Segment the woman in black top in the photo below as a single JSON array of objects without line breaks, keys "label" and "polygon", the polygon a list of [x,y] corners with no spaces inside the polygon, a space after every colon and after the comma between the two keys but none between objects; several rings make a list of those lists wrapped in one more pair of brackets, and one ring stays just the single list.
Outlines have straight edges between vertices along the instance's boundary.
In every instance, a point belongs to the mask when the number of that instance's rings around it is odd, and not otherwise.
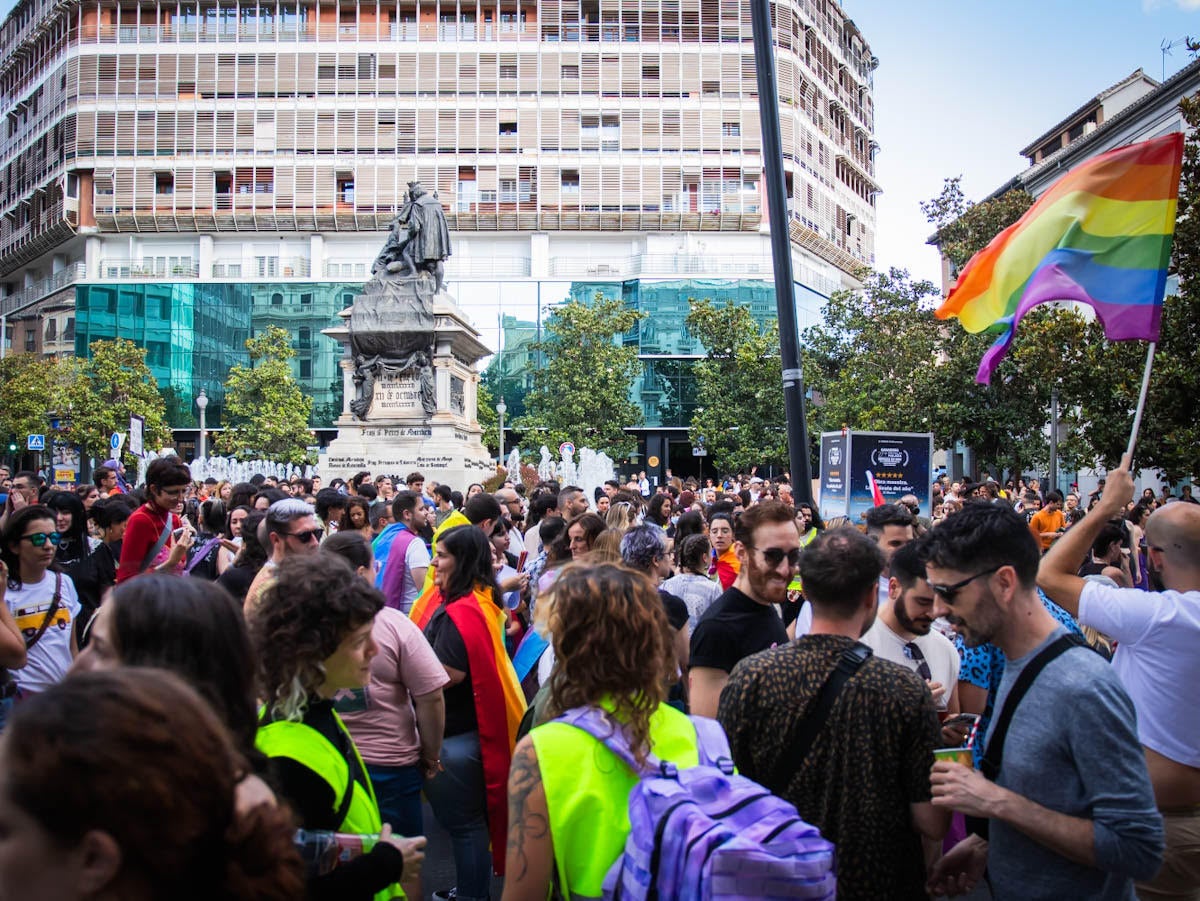
[{"label": "woman in black top", "polygon": [[242,523],[242,546],[232,564],[218,577],[217,582],[228,591],[237,600],[244,601],[249,587],[268,558],[267,549],[258,541],[258,528],[267,514],[261,511],[254,511],[247,515]]},{"label": "woman in black top", "polygon": [[82,502],[73,492],[55,491],[47,494],[45,504],[56,513],[56,528],[61,537],[55,556],[55,563],[66,573],[73,576],[76,566],[88,557],[91,551],[87,533],[87,516]]},{"label": "woman in black top", "polygon": [[98,500],[89,511],[89,517],[95,524],[100,534],[100,543],[93,553],[75,567],[72,576],[82,609],[77,621],[76,639],[80,648],[84,648],[89,639],[91,619],[102,602],[107,591],[114,585],[120,556],[125,527],[133,509],[123,495],[116,495],[110,498]]}]

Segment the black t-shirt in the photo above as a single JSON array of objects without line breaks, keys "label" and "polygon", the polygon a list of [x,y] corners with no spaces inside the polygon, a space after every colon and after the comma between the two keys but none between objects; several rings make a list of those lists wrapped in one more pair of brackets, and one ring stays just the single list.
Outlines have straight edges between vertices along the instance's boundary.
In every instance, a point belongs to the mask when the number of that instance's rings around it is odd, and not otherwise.
[{"label": "black t-shirt", "polygon": [[666,611],[667,618],[673,630],[678,631],[688,622],[689,616],[688,609],[685,602],[681,598],[659,588],[659,593]]},{"label": "black t-shirt", "polygon": [[466,678],[456,685],[448,685],[444,688],[445,716],[444,738],[478,730],[478,726],[468,653],[460,631],[448,614],[444,605],[432,617],[426,627],[425,635],[442,665],[467,673]]},{"label": "black t-shirt", "polygon": [[785,626],[773,606],[759,603],[733,586],[716,599],[700,619],[691,638],[689,666],[694,667],[706,667],[730,672],[740,660],[755,653],[788,642]]},{"label": "black t-shirt", "polygon": [[235,564],[228,567],[216,580],[224,588],[238,601],[244,601],[249,588],[261,566],[240,566]]}]

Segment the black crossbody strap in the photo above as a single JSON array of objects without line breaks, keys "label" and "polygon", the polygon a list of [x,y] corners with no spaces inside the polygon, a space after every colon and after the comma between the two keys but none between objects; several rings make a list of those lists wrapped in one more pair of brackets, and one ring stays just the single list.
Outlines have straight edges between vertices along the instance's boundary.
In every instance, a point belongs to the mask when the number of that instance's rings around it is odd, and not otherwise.
[{"label": "black crossbody strap", "polygon": [[827,678],[819,693],[811,714],[797,721],[793,724],[770,779],[769,787],[778,794],[786,788],[789,774],[800,768],[825,724],[837,698],[845,684],[873,653],[872,649],[863,643],[857,642],[842,653],[836,666]]},{"label": "black crossbody strap", "polygon": [[1017,708],[1026,693],[1045,666],[1063,653],[1074,647],[1089,647],[1084,639],[1072,631],[1057,639],[1042,650],[1024,667],[1007,696],[1003,707],[996,719],[980,764],[980,772],[990,780],[995,781],[1000,770],[1007,731]]},{"label": "black crossbody strap", "polygon": [[61,602],[62,574],[55,572],[55,589],[51,604],[38,630],[35,635],[25,640],[26,651],[32,649],[40,640],[47,630]]},{"label": "black crossbody strap", "polygon": [[139,574],[144,572],[150,567],[154,560],[165,545],[172,531],[171,527],[173,522],[171,513],[168,512],[165,524],[163,530],[155,544],[152,546],[142,561],[139,570]]}]

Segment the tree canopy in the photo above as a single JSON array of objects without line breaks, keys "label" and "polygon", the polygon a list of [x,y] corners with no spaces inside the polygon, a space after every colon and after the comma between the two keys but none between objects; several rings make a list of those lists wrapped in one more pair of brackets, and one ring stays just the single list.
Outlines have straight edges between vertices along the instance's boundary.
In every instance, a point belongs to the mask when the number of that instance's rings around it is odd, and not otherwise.
[{"label": "tree canopy", "polygon": [[532,351],[541,354],[545,364],[533,372],[533,390],[525,396],[525,414],[514,419],[511,427],[524,435],[527,443],[544,444],[553,449],[564,441],[605,450],[613,456],[624,456],[636,449],[636,440],[623,429],[643,423],[643,411],[630,400],[630,386],[640,370],[636,347],[619,344],[618,336],[631,330],[645,315],[616,299],[609,299],[598,293],[590,304],[576,299],[556,307],[545,323],[543,340],[530,346]]},{"label": "tree canopy", "polygon": [[217,436],[216,445],[221,452],[245,459],[263,459],[296,464],[313,462],[308,446],[314,442],[308,426],[313,400],[302,393],[292,373],[289,361],[295,355],[287,330],[270,325],[266,330],[244,342],[250,357],[250,366],[235,365],[231,370],[225,385],[226,428]]}]

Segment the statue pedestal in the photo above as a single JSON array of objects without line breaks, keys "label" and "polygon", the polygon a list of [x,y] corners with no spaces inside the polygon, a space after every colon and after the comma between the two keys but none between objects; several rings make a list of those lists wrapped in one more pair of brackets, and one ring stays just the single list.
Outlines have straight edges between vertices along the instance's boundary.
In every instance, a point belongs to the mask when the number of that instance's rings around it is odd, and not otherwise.
[{"label": "statue pedestal", "polygon": [[[354,375],[356,367],[348,324],[322,331],[343,344],[344,400],[343,412],[337,421],[338,436],[320,457],[321,474],[326,484],[334,477],[348,478],[363,470],[403,480],[410,472],[419,471],[428,479],[464,491],[471,482],[481,482],[495,474],[495,466],[481,440],[482,431],[476,417],[478,376],[474,363],[491,353],[450,295],[443,292],[432,297],[432,385],[422,383],[420,372],[389,372],[386,364],[375,378],[371,405],[364,421],[354,417],[349,407],[356,394]],[[432,394],[433,413],[427,413],[422,394]],[[351,319],[353,307],[340,313],[344,319]],[[397,338],[403,337],[403,325],[396,323]]]}]

